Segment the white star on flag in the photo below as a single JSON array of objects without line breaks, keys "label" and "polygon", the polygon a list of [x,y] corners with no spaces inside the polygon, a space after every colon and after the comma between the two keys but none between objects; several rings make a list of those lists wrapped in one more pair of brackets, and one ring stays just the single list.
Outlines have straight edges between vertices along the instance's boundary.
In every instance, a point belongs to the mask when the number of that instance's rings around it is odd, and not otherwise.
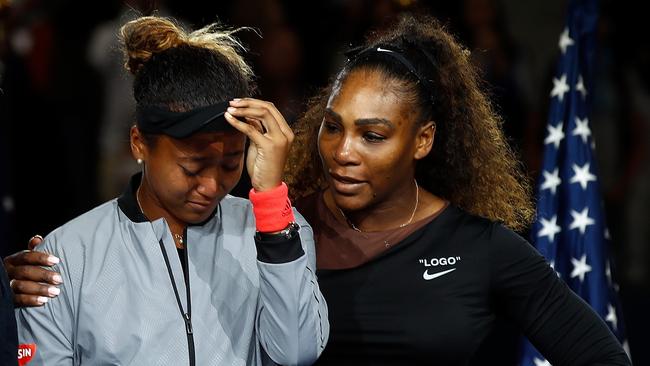
[{"label": "white star on flag", "polygon": [[549,220],[540,217],[540,223],[544,226],[538,233],[538,237],[546,236],[551,242],[554,240],[555,234],[561,232],[561,228],[557,224],[557,215],[555,215]]},{"label": "white star on flag", "polygon": [[[597,34],[598,0],[572,0],[568,2],[568,10],[565,24],[559,28],[556,41],[558,46],[555,74],[547,79],[553,83],[542,92],[550,93],[546,127],[542,134],[544,156],[539,167],[536,185],[536,218],[529,234],[534,245],[561,279],[567,283],[571,290],[598,311],[598,316],[620,343],[624,344],[626,337],[626,326],[618,300],[616,267],[614,262],[609,260],[611,240],[608,235],[601,192],[601,183],[595,149],[596,129],[592,115],[599,113],[591,107],[599,102],[594,94],[600,86],[597,71],[592,66],[597,63],[596,57]],[[518,366],[550,366],[545,358],[550,356],[539,352],[529,341],[522,345],[522,350]],[[548,361],[556,362],[552,357]]]},{"label": "white star on flag", "polygon": [[565,136],[562,130],[563,128],[563,123],[561,120],[558,125],[554,127],[550,125],[548,127],[547,125],[548,135],[543,142],[546,144],[553,143],[556,149],[559,148],[560,143],[561,141],[564,137]]},{"label": "white star on flag", "polygon": [[577,117],[576,116],[575,122],[576,120],[576,126],[572,133],[573,136],[581,136],[583,143],[587,143],[588,138],[591,134],[590,127],[589,129],[588,122],[589,124],[588,118],[581,119]]},{"label": "white star on flag", "polygon": [[584,234],[587,226],[592,225],[596,222],[588,216],[589,208],[585,207],[580,213],[572,209],[570,213],[573,218],[573,220],[570,225],[569,229],[571,230],[577,228],[579,228],[581,234]]},{"label": "white star on flag", "polygon": [[548,171],[543,171],[544,181],[541,187],[542,190],[546,189],[550,189],[553,195],[554,193],[555,195],[557,186],[561,184],[561,180],[559,176],[559,168],[555,168],[553,172],[552,173],[546,172]]},{"label": "white star on flag", "polygon": [[579,277],[582,283],[586,274],[592,270],[591,266],[586,263],[586,254],[583,254],[580,260],[574,259],[576,258],[571,258],[571,261],[574,267],[572,272],[570,278]]},{"label": "white star on flag", "polygon": [[566,74],[564,74],[559,78],[561,79],[558,79],[554,77],[553,80],[553,88],[550,94],[551,97],[557,96],[560,102],[562,102],[564,94],[570,90],[570,88],[566,80],[567,79]]},{"label": "white star on flag", "polygon": [[610,304],[608,304],[608,313],[605,319],[605,321],[611,322],[615,331],[617,328],[617,318],[616,313],[614,307]]},{"label": "white star on flag", "polygon": [[574,176],[570,179],[570,183],[579,183],[583,190],[586,190],[589,181],[596,181],[596,176],[590,173],[589,168],[590,170],[590,163],[586,163],[581,167],[576,164],[573,164],[572,168],[574,172]]},{"label": "white star on flag", "polygon": [[581,94],[583,99],[585,99],[587,94],[588,93],[583,80],[582,75],[579,75],[578,77],[578,81],[575,86],[575,89]]},{"label": "white star on flag", "polygon": [[568,27],[565,27],[564,31],[561,33],[558,45],[563,55],[565,53],[568,46],[574,45],[574,41],[569,36],[569,31]]}]

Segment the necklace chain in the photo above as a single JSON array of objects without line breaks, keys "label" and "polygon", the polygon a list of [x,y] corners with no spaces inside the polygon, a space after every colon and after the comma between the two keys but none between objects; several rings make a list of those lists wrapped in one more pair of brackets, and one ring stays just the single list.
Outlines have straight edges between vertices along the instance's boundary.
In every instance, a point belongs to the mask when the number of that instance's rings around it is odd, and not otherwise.
[{"label": "necklace chain", "polygon": [[[183,236],[180,234],[175,233],[171,232],[171,229],[170,230],[175,241],[176,241],[180,244],[183,245]],[[140,202],[139,196],[140,188],[139,186],[136,192],[136,201],[138,205],[138,207],[143,215],[144,215],[144,211]]]},{"label": "necklace chain", "polygon": [[[403,228],[411,223],[417,210],[419,203],[419,187],[416,180],[414,178],[414,181],[416,189],[416,196],[415,205],[411,215],[408,221],[405,223],[399,225],[399,228]],[[337,208],[350,227],[354,230],[360,232],[364,232],[356,226],[345,214],[337,205]]]},{"label": "necklace chain", "polygon": [[178,243],[182,245],[183,243],[183,236],[179,234],[175,233],[172,232],[173,237],[178,241]]}]

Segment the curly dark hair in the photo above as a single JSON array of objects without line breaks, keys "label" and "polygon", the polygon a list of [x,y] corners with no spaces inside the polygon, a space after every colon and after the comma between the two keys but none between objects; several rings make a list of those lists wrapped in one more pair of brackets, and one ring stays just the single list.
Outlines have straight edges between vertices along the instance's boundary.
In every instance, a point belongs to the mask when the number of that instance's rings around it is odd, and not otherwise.
[{"label": "curly dark hair", "polygon": [[513,229],[521,231],[528,227],[534,216],[530,182],[524,173],[521,164],[505,139],[501,126],[502,122],[481,87],[482,82],[469,58],[469,54],[435,18],[423,15],[404,14],[399,17],[394,25],[381,32],[370,34],[363,49],[380,46],[400,51],[415,68],[414,72],[392,57],[376,52],[361,52],[349,60],[333,81],[316,96],[309,101],[307,110],[294,127],[296,136],[287,166],[286,179],[295,200],[327,187],[317,147],[318,132],[330,94],[352,71],[361,69],[379,72],[389,83],[385,84],[406,103],[411,103],[421,124],[433,120],[436,125],[435,143],[429,155],[416,163],[416,178],[422,187],[473,214],[503,223]]}]

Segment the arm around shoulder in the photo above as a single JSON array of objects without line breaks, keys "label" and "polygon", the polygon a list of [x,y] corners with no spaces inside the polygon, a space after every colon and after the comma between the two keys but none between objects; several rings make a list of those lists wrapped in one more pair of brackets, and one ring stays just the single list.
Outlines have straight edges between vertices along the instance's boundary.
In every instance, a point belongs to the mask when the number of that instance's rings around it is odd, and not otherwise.
[{"label": "arm around shoulder", "polygon": [[66,256],[58,250],[54,237],[51,235],[35,249],[51,253],[61,258],[61,262],[53,267],[55,271],[59,272],[63,278],[63,282],[60,286],[61,293],[55,298],[50,298],[42,307],[22,308],[16,310],[16,317],[19,342],[24,354],[19,354],[19,358],[24,357],[30,357],[34,364],[72,365],[74,356],[73,336],[74,322],[74,307],[72,297],[72,285]]}]

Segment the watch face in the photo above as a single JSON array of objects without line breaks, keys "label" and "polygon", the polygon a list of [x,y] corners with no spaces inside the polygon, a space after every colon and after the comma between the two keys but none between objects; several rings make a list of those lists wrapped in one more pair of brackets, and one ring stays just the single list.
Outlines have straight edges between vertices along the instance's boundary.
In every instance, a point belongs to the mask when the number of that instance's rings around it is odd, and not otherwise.
[{"label": "watch face", "polygon": [[280,235],[285,236],[287,239],[292,238],[297,231],[297,229],[296,224],[292,222],[292,223],[289,224],[289,226],[280,232]]},{"label": "watch face", "polygon": [[284,240],[292,239],[297,234],[300,227],[297,223],[291,222],[286,228],[279,232],[274,234],[270,233],[256,232],[256,239],[261,240],[271,240],[286,239]]}]

